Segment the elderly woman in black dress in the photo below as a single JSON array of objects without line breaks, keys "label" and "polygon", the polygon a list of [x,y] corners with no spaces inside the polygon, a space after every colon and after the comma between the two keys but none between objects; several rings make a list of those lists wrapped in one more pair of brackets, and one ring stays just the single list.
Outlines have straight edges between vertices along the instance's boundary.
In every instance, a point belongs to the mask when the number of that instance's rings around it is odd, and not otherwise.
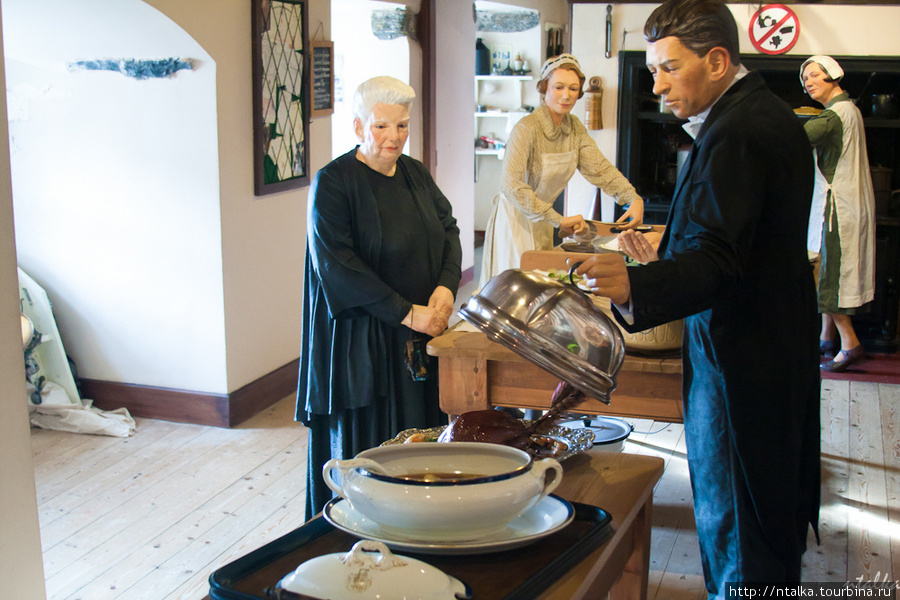
[{"label": "elderly woman in black dress", "polygon": [[321,510],[332,495],[320,476],[323,463],[332,458],[349,458],[394,436],[403,429],[433,427],[443,422],[438,403],[437,363],[427,358],[424,346],[428,339],[446,330],[461,276],[461,251],[459,231],[448,201],[422,163],[402,154],[408,135],[410,108],[416,94],[407,84],[391,77],[375,77],[359,85],[354,100],[354,127],[360,143],[356,148],[329,163],[316,174],[310,187],[302,342],[296,418],[310,428],[309,443],[307,519]]}]

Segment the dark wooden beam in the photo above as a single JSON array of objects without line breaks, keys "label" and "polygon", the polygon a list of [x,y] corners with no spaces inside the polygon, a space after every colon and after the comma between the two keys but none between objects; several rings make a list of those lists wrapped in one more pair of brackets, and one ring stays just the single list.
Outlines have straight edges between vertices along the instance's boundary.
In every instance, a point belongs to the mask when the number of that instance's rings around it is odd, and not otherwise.
[{"label": "dark wooden beam", "polygon": [[434,178],[436,174],[436,58],[436,19],[435,0],[422,0],[418,16],[417,29],[417,34],[422,51],[422,96],[423,126],[423,162]]}]

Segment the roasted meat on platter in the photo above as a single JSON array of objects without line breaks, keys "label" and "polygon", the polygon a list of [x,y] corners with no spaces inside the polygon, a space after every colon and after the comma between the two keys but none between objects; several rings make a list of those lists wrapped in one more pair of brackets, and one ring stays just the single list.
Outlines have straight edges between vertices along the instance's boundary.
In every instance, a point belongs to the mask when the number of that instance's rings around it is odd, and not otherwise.
[{"label": "roasted meat on platter", "polygon": [[546,436],[547,431],[561,421],[566,412],[586,399],[585,395],[567,383],[561,382],[553,393],[550,411],[529,425],[505,412],[496,410],[483,410],[464,413],[455,418],[439,437],[437,442],[464,441],[484,442],[503,444],[527,451],[536,458],[557,455],[565,451],[565,444]]}]

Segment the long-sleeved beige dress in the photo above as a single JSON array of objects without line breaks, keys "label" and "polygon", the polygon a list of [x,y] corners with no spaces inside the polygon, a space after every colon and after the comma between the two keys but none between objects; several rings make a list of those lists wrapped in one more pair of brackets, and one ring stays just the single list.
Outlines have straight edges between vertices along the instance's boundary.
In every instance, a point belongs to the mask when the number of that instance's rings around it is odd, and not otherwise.
[{"label": "long-sleeved beige dress", "polygon": [[511,132],[504,159],[501,190],[493,200],[493,208],[486,230],[480,286],[505,269],[518,268],[521,255],[525,250],[552,249],[553,229],[559,226],[563,216],[553,209],[553,202],[563,190],[577,169],[590,183],[596,185],[622,205],[630,204],[638,195],[633,186],[603,155],[579,119],[571,114],[566,115],[559,127],[553,124],[548,107],[543,105],[531,114],[520,120]]}]

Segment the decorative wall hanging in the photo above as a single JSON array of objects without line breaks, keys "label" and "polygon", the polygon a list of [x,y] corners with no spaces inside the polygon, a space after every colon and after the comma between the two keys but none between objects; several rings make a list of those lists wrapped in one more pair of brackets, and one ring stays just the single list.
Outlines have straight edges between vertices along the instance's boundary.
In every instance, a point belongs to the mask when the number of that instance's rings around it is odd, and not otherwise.
[{"label": "decorative wall hanging", "polygon": [[252,0],[252,67],[255,194],[260,195],[292,189],[309,184],[308,97],[306,70],[308,62],[306,47],[307,33],[307,0]]},{"label": "decorative wall hanging", "polygon": [[377,39],[387,41],[404,37],[408,37],[414,41],[418,41],[416,35],[416,19],[418,14],[405,7],[392,10],[373,10],[371,17],[371,28],[374,35]]},{"label": "decorative wall hanging", "polygon": [[475,9],[476,31],[481,32],[515,33],[529,30],[540,25],[539,11],[530,9],[504,10],[487,9]]},{"label": "decorative wall hanging", "polygon": [[170,77],[180,70],[193,70],[195,61],[190,59],[167,58],[169,59],[124,59],[84,60],[67,63],[68,70],[99,70],[114,71],[139,80]]},{"label": "decorative wall hanging", "polygon": [[317,117],[331,115],[334,111],[334,79],[333,62],[334,47],[333,42],[317,41],[311,41],[309,44],[311,56],[310,81],[311,88],[310,117]]}]

